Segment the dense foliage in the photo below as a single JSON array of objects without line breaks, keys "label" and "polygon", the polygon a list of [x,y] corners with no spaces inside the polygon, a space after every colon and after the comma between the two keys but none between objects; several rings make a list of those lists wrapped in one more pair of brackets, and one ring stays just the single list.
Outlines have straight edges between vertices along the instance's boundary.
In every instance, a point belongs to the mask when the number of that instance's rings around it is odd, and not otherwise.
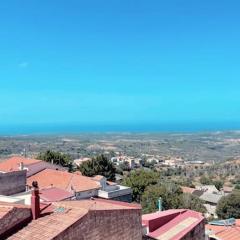
[{"label": "dense foliage", "polygon": [[47,152],[42,152],[38,154],[37,159],[41,160],[55,164],[62,165],[60,166],[66,167],[70,167],[68,166],[72,165],[72,159],[70,155],[59,152],[54,151],[50,150],[45,151]]},{"label": "dense foliage", "polygon": [[200,179],[200,183],[203,185],[211,185],[212,184],[212,180],[208,177],[206,176],[202,176]]},{"label": "dense foliage", "polygon": [[141,204],[142,204],[143,211],[144,213],[148,213],[155,212],[158,208],[158,200],[161,196],[162,202],[162,209],[164,210],[174,208],[178,208],[180,201],[180,197],[181,191],[180,187],[175,184],[171,184],[167,183],[169,184],[162,184],[152,185],[148,187],[147,187],[142,196]]},{"label": "dense foliage", "polygon": [[197,212],[206,213],[206,211],[207,211],[204,205],[204,202],[196,196],[192,194],[188,193],[182,193],[180,197],[180,204],[178,208],[189,209],[197,211]]},{"label": "dense foliage", "polygon": [[184,193],[182,191],[179,184],[169,180],[165,177],[161,177],[160,173],[152,171],[137,170],[131,172],[128,177],[125,177],[123,184],[132,188],[133,192],[133,200],[137,202],[141,203],[144,213],[149,213],[158,210],[158,201],[161,196],[162,202],[162,209],[165,210],[175,208],[183,208],[190,209],[204,213],[207,210],[204,206],[202,201],[197,197],[193,195]]},{"label": "dense foliage", "polygon": [[126,177],[123,181],[123,185],[125,185],[131,187],[133,192],[133,201],[140,202],[142,195],[144,191],[148,186],[152,185],[157,184],[158,181],[160,176],[159,173],[158,173],[151,171],[137,170],[131,172],[128,177]]},{"label": "dense foliage", "polygon": [[113,164],[107,157],[103,155],[99,155],[91,160],[84,162],[79,166],[79,170],[81,171],[82,175],[91,177],[97,175],[101,175],[106,177],[108,181],[109,180],[114,181],[115,179],[116,170],[114,165]]},{"label": "dense foliage", "polygon": [[221,190],[223,186],[224,182],[220,180],[213,180],[210,178],[206,176],[202,176],[200,179],[200,183],[204,185],[215,185],[215,187],[219,190]]},{"label": "dense foliage", "polygon": [[217,210],[216,210],[218,217],[222,219],[235,218],[240,218],[240,191],[236,190],[231,194],[222,198],[219,202],[217,206]]},{"label": "dense foliage", "polygon": [[204,206],[202,201],[197,197],[191,194],[183,193],[182,192],[180,187],[176,184],[168,182],[160,184],[154,185],[147,187],[143,194],[141,203],[143,208],[143,212],[145,213],[149,213],[154,212],[159,209],[157,203],[159,198],[161,197],[162,201],[162,206],[163,210],[172,209],[179,209],[177,208],[189,209],[204,213],[205,211],[206,213],[206,209]]}]

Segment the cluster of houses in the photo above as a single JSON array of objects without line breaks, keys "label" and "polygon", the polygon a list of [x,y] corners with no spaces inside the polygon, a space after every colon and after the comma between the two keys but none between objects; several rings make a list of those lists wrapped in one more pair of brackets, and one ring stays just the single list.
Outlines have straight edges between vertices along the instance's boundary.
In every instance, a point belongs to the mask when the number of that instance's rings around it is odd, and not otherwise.
[{"label": "cluster of houses", "polygon": [[0,187],[0,194],[15,198],[17,202],[26,203],[26,204],[30,203],[31,195],[32,182],[37,181],[41,191],[41,196],[44,197],[46,193],[54,197],[59,194],[59,200],[64,200],[65,198],[61,199],[61,196],[78,200],[94,197],[131,202],[132,191],[131,188],[119,185],[113,182],[108,182],[104,176],[96,176],[92,178],[83,176],[79,172],[73,173],[69,173],[63,168],[57,165],[51,164],[47,162],[39,160],[20,157],[13,157],[1,163],[0,164],[0,177],[5,178],[8,184],[4,187],[8,188],[13,185],[18,187],[10,188],[14,190],[2,191],[1,190],[4,186]]},{"label": "cluster of houses", "polygon": [[[21,239],[28,240],[61,240],[139,240],[143,239],[184,240],[197,240],[218,239],[227,240],[227,238],[218,238],[218,234],[224,232],[229,234],[229,228],[220,227],[218,223],[212,222],[205,227],[205,220],[201,213],[186,209],[175,209],[142,215],[141,206],[138,204],[131,203],[131,198],[132,190],[128,187],[107,181],[105,177],[99,175],[94,177],[87,177],[83,176],[79,173],[69,173],[65,169],[53,164],[38,160],[20,157],[13,157],[0,163],[0,239],[6,239],[17,240]],[[235,222],[231,221],[231,228],[238,232],[238,219]],[[202,189],[197,189],[194,191],[202,191]]]},{"label": "cluster of houses", "polygon": [[[118,165],[127,163],[130,168],[132,169],[142,167],[147,163],[155,165],[155,167],[166,168],[170,168],[187,167],[187,168],[205,165],[209,165],[208,164],[201,161],[185,161],[182,157],[176,156],[165,156],[146,154],[142,154],[141,158],[124,155],[120,154],[116,156],[111,158],[111,160],[114,164],[118,166]],[[85,157],[79,161],[84,161]]]},{"label": "cluster of houses", "polygon": [[111,160],[114,164],[118,166],[118,165],[127,163],[130,168],[132,169],[141,167],[147,163],[153,164],[157,166],[175,167],[182,166],[184,165],[184,161],[183,159],[178,157],[164,158],[160,156],[159,156],[144,154],[142,157],[142,158],[133,157],[124,155],[119,155],[111,158]]},{"label": "cluster of houses", "polygon": [[217,218],[216,212],[216,208],[218,203],[222,197],[227,195],[231,193],[233,190],[233,188],[229,187],[222,187],[224,188],[219,191],[214,185],[199,185],[194,188],[186,187],[181,187],[183,192],[185,193],[189,193],[194,195],[201,199],[204,203],[204,205],[207,211],[205,215],[206,218],[213,217],[213,218]]}]

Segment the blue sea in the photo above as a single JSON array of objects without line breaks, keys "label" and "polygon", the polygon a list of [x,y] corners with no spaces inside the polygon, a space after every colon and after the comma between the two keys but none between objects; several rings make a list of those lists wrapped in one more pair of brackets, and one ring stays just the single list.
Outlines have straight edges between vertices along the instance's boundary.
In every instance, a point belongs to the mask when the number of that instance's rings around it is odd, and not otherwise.
[{"label": "blue sea", "polygon": [[208,123],[204,122],[196,123],[190,122],[192,123],[150,123],[138,124],[140,123],[132,124],[91,124],[91,125],[71,123],[67,124],[32,124],[12,125],[14,124],[6,125],[0,125],[0,135],[3,136],[8,135],[12,136],[19,135],[29,135],[68,134],[93,133],[119,133],[123,132],[134,133],[140,132],[141,133],[145,132],[162,133],[171,133],[175,132],[179,133],[192,132],[202,132],[225,131],[231,131],[240,130],[240,122],[212,122]]}]

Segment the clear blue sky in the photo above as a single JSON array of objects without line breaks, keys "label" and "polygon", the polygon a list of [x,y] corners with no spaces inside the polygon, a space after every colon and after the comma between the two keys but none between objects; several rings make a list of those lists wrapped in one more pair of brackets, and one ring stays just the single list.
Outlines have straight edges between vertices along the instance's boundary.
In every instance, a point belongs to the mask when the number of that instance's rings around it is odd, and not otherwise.
[{"label": "clear blue sky", "polygon": [[85,1],[77,0],[3,0],[0,5],[0,124],[55,123],[99,124],[103,123],[116,124],[183,122],[240,122],[240,2],[231,0],[203,0],[199,1],[187,0],[150,1],[132,0],[89,0]]}]

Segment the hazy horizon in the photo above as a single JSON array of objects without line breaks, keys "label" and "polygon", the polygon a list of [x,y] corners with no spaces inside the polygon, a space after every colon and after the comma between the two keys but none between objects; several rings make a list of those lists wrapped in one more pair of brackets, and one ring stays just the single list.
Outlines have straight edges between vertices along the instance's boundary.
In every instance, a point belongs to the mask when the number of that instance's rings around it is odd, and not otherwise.
[{"label": "hazy horizon", "polygon": [[53,135],[70,134],[93,133],[132,133],[183,133],[215,132],[240,131],[240,123],[230,123],[232,124],[222,122],[214,123],[205,123],[201,122],[199,123],[173,123],[151,124],[147,123],[143,124],[110,124],[99,124],[92,125],[94,124],[87,125],[74,123],[70,124],[64,123],[66,124],[30,124],[18,125],[20,124],[6,126],[0,125],[0,136],[7,135],[15,136],[16,135]]}]

